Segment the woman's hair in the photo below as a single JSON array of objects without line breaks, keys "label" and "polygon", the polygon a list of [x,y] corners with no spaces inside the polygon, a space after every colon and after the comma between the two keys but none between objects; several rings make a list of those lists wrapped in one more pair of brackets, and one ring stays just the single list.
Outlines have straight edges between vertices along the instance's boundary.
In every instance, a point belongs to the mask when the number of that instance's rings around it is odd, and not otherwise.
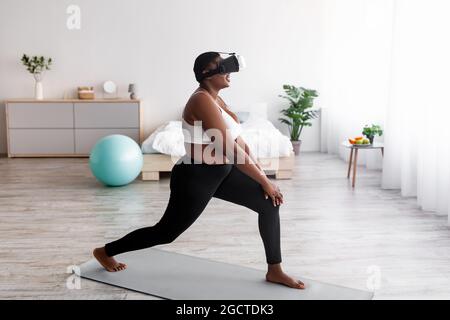
[{"label": "woman's hair", "polygon": [[212,62],[218,57],[221,55],[217,52],[205,52],[201,54],[195,59],[194,66],[193,70],[195,75],[196,80],[200,83],[201,81],[202,72],[207,68],[208,64]]}]

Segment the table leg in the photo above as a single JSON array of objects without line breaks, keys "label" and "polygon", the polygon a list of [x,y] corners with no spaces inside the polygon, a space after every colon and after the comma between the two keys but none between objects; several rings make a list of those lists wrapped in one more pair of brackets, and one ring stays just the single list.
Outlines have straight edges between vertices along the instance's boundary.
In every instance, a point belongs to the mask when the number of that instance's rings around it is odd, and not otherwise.
[{"label": "table leg", "polygon": [[384,158],[384,147],[382,147],[381,150],[382,155]]},{"label": "table leg", "polygon": [[350,176],[351,168],[352,165],[353,151],[354,148],[349,148],[351,149],[350,154],[349,160],[348,171],[347,177],[349,180]]},{"label": "table leg", "polygon": [[353,167],[353,172],[352,187],[355,187],[356,171],[357,166],[357,162],[358,148],[355,148],[354,156]]}]

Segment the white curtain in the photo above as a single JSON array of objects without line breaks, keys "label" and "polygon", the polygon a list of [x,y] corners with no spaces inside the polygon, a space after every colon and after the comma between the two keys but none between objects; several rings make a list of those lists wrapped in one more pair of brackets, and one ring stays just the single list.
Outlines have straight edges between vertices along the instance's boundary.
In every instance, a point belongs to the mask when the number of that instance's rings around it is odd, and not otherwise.
[{"label": "white curtain", "polygon": [[450,19],[450,2],[445,0],[396,0],[393,33],[391,87],[390,99],[387,110],[386,144],[382,184],[383,188],[400,188],[403,196],[417,196],[418,204],[422,209],[449,216],[450,183],[450,138],[448,124],[450,117],[450,80],[450,45],[449,41]]},{"label": "white curtain", "polygon": [[450,47],[449,43],[450,17],[450,0],[324,0],[323,62],[323,85],[320,104],[323,108],[321,151],[339,154],[343,159],[348,160],[348,151],[340,146],[341,142],[352,136],[360,135],[362,127],[366,124],[377,123],[384,127],[384,137],[377,140],[385,143],[385,158],[377,152],[361,152],[365,157],[357,160],[369,168],[383,168],[381,188],[400,189],[403,196],[417,196],[417,203],[423,209],[449,216],[450,182],[450,136],[447,122],[450,117]]}]

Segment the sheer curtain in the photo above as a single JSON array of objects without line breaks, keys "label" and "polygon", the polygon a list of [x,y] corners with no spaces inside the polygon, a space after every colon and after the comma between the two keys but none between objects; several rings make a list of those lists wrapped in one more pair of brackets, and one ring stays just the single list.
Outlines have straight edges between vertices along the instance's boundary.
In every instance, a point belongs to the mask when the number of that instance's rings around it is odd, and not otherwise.
[{"label": "sheer curtain", "polygon": [[348,150],[340,147],[340,143],[349,137],[359,135],[364,124],[379,123],[385,128],[384,139],[385,147],[385,158],[376,153],[360,152],[366,157],[357,160],[369,168],[382,168],[382,189],[400,189],[403,196],[417,196],[417,203],[423,210],[432,211],[449,216],[450,182],[450,136],[448,127],[450,102],[448,86],[450,86],[450,47],[447,33],[450,28],[450,0],[323,0],[324,6],[323,61],[323,86],[320,104],[323,108],[321,148],[324,152],[336,153],[348,162]]},{"label": "sheer curtain", "polygon": [[382,188],[400,188],[403,196],[417,196],[418,205],[424,210],[432,211],[449,216],[450,182],[450,137],[448,128],[450,101],[449,95],[450,75],[450,47],[448,38],[450,3],[444,0],[396,0],[393,28],[392,64],[390,101],[388,105],[385,142],[386,146],[383,167]]}]

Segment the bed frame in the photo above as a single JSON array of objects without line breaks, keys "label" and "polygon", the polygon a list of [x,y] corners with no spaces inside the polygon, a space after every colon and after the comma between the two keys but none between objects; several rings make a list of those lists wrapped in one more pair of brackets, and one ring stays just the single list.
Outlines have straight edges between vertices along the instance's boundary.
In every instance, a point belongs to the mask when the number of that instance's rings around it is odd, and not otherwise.
[{"label": "bed frame", "polygon": [[[178,158],[163,154],[144,154],[144,160],[141,178],[144,180],[158,181],[160,177],[160,172],[170,172]],[[267,175],[275,175],[275,179],[291,179],[295,156],[292,153],[290,156],[277,158],[261,158],[257,160]]]}]

